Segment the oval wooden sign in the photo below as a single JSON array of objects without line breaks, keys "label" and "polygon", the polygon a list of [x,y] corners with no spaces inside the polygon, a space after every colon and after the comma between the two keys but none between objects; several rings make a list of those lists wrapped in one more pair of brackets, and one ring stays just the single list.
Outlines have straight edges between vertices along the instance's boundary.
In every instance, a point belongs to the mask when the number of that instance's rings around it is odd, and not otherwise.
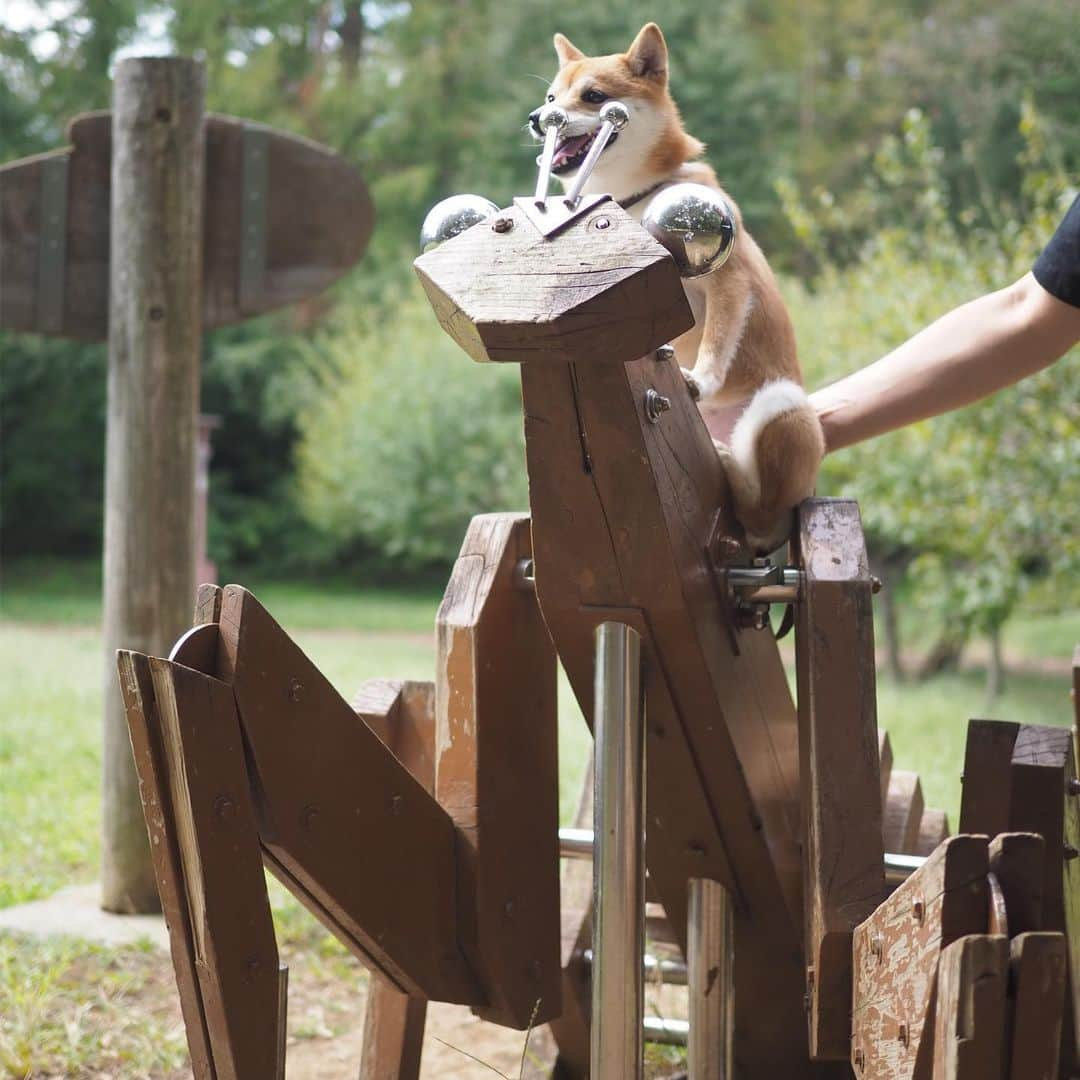
[{"label": "oval wooden sign", "polygon": [[[360,260],[374,227],[374,207],[359,172],[339,155],[309,140],[232,117],[208,114],[206,121],[206,172],[204,254],[204,325],[208,329],[233,323],[306,298],[325,288]],[[80,115],[69,126],[70,147],[0,166],[0,328],[89,340],[106,340],[108,325],[111,112]]]}]

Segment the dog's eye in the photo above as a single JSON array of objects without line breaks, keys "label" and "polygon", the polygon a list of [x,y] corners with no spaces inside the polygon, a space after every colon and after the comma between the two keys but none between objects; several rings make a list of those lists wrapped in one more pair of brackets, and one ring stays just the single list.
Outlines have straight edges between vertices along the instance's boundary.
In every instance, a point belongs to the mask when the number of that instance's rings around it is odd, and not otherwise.
[{"label": "dog's eye", "polygon": [[591,88],[582,93],[582,101],[592,104],[600,104],[608,99],[608,95],[596,88]]},{"label": "dog's eye", "polygon": [[546,98],[546,100],[549,104],[555,100],[555,96],[554,95],[549,93]]}]

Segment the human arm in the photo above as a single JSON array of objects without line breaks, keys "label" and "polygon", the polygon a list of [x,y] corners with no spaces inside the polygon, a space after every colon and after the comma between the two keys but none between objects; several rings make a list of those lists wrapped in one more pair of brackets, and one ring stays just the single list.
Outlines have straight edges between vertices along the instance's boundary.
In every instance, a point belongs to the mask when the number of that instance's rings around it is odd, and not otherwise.
[{"label": "human arm", "polygon": [[880,360],[812,394],[810,400],[822,424],[828,453],[917,421],[968,405],[1050,365],[1080,339],[1080,308],[1051,295],[1030,272],[1009,287],[981,297],[952,310]]}]

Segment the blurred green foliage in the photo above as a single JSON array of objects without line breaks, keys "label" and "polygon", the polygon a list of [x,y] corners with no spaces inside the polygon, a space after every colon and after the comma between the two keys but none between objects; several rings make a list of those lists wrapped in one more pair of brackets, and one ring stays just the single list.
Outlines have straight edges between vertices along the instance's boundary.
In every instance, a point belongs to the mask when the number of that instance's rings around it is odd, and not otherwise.
[{"label": "blurred green foliage", "polygon": [[[672,85],[684,115],[785,281],[812,386],[875,358],[950,307],[1022,274],[1060,216],[1069,181],[1080,171],[1080,5],[1027,0],[733,0],[705,7],[695,0],[599,2],[557,10],[537,0],[211,0],[74,0],[11,5],[0,12],[0,161],[59,145],[66,121],[81,109],[108,107],[111,67],[119,53],[180,51],[206,58],[210,108],[267,122],[329,144],[358,165],[373,190],[378,212],[376,235],[362,266],[326,298],[206,337],[202,407],[224,420],[214,439],[210,549],[225,569],[256,564],[280,572],[345,565],[413,575],[451,559],[470,513],[525,504],[519,405],[512,372],[475,367],[445,340],[418,294],[410,270],[418,224],[430,204],[453,191],[476,191],[503,203],[531,186],[535,148],[522,126],[555,69],[550,34],[559,29],[590,53],[621,50],[644,21],[659,17],[672,49]],[[992,626],[1025,597],[1061,606],[1076,559],[1077,380],[1075,358],[991,402],[840,455],[825,469],[824,487],[859,496],[876,550],[919,565],[931,592],[969,621]],[[0,548],[5,554],[92,553],[100,542],[104,398],[103,349],[0,334]]]}]

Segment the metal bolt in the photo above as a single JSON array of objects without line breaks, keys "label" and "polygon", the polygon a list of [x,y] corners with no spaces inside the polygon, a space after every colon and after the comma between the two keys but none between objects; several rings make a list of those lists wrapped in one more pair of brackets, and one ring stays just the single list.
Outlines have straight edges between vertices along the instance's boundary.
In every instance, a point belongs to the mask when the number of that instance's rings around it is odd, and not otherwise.
[{"label": "metal bolt", "polygon": [[648,388],[645,395],[645,411],[647,419],[652,423],[658,423],[663,414],[671,409],[671,400],[660,394],[653,388]]},{"label": "metal bolt", "polygon": [[876,933],[871,936],[870,947],[871,954],[879,963],[882,961],[884,952],[884,941],[883,937],[880,933]]},{"label": "metal bolt", "polygon": [[870,580],[872,594],[877,594],[883,589],[883,583],[881,579],[873,575]]},{"label": "metal bolt", "polygon": [[290,679],[288,690],[288,699],[295,702],[300,700],[301,693],[303,688],[301,683],[296,678]]},{"label": "metal bolt", "polygon": [[508,217],[496,217],[492,223],[492,228],[494,232],[501,234],[511,231],[514,226],[513,219]]},{"label": "metal bolt", "polygon": [[390,806],[392,815],[399,816],[403,805],[403,798],[399,793],[392,796],[390,802]]},{"label": "metal bolt", "polygon": [[1080,850],[1070,844],[1065,844],[1063,853],[1065,861],[1070,861],[1080,855]]},{"label": "metal bolt", "polygon": [[917,924],[921,926],[923,923],[925,915],[925,907],[924,902],[921,898],[913,901],[912,908],[912,915]]},{"label": "metal bolt", "polygon": [[902,1021],[898,1028],[898,1038],[902,1045],[906,1047],[908,1046],[910,1037],[908,1025]]},{"label": "metal bolt", "polygon": [[607,230],[611,225],[611,219],[605,216],[600,216],[592,222],[593,227],[598,230]]},{"label": "metal bolt", "polygon": [[302,828],[308,829],[313,825],[319,814],[318,806],[309,805],[304,807],[301,813],[300,822]]},{"label": "metal bolt", "polygon": [[769,604],[754,604],[738,607],[735,612],[735,623],[738,628],[762,631],[769,627]]},{"label": "metal bolt", "polygon": [[1074,796],[1080,795],[1080,779],[1070,778],[1067,782],[1066,788],[1067,794]]},{"label": "metal bolt", "polygon": [[655,353],[655,360],[663,362],[674,360],[675,355],[675,348],[670,344],[665,344],[658,347]]},{"label": "metal bolt", "polygon": [[215,818],[221,823],[226,823],[235,817],[236,809],[235,803],[227,796],[221,795],[215,800],[213,809]]},{"label": "metal bolt", "polygon": [[716,557],[720,559],[731,559],[737,556],[741,550],[741,545],[737,539],[729,535],[720,535],[715,542],[715,549]]},{"label": "metal bolt", "polygon": [[854,1055],[854,1064],[859,1071],[862,1071],[865,1065],[865,1052],[860,1048],[855,1050]]}]

